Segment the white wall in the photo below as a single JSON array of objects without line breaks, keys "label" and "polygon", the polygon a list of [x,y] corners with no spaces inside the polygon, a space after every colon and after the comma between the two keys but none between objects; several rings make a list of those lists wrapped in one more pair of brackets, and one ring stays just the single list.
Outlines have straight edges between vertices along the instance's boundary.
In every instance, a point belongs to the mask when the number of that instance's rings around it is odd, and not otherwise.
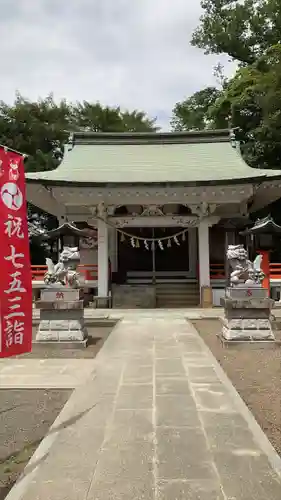
[{"label": "white wall", "polygon": [[85,265],[97,265],[98,263],[98,252],[97,248],[92,248],[88,249],[80,249],[80,264]]}]

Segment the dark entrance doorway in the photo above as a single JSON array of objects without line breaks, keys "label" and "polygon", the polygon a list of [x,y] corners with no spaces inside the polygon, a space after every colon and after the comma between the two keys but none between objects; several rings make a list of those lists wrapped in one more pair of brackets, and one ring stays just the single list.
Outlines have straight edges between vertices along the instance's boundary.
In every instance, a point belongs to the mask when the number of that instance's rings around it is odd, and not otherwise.
[{"label": "dark entrance doorway", "polygon": [[131,227],[128,232],[138,238],[156,238],[169,237],[170,245],[167,240],[163,242],[163,251],[160,247],[156,240],[155,245],[154,253],[151,247],[151,242],[149,242],[149,250],[146,249],[143,241],[139,241],[139,247],[133,247],[129,238],[127,238],[123,242],[120,234],[118,234],[118,274],[122,275],[124,280],[126,275],[135,273],[136,276],[142,276],[154,275],[157,277],[168,275],[172,278],[174,273],[175,277],[181,272],[189,272],[189,249],[188,232],[186,232],[184,238],[178,236],[179,246],[173,239],[174,235],[180,231],[179,227],[159,228],[152,228],[148,227],[144,228],[137,228]]}]

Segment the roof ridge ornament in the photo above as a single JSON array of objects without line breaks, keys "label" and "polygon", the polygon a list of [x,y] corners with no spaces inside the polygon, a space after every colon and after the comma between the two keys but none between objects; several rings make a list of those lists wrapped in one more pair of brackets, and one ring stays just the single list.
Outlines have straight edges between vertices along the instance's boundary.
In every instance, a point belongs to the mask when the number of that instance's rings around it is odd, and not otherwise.
[{"label": "roof ridge ornament", "polygon": [[257,219],[252,227],[240,232],[240,234],[246,236],[246,235],[265,234],[281,234],[281,226],[276,223],[270,214],[266,216],[267,217]]}]

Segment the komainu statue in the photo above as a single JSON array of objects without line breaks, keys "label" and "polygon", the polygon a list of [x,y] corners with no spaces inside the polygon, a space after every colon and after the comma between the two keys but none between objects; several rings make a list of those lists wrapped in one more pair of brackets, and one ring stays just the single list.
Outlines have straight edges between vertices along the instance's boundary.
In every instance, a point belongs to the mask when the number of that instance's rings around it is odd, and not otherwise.
[{"label": "komainu statue", "polygon": [[245,286],[249,287],[254,286],[260,286],[265,276],[261,268],[262,256],[258,255],[252,263],[248,258],[248,254],[245,248],[241,245],[229,245],[227,251],[227,259],[232,270],[230,276],[230,280],[231,286]]},{"label": "komainu statue", "polygon": [[79,275],[77,271],[77,267],[80,261],[80,255],[78,247],[64,247],[59,257],[58,263],[54,264],[50,258],[46,258],[46,262],[48,269],[44,277],[44,283],[47,285],[56,287],[57,286],[65,286],[67,285],[71,288],[80,288]]}]

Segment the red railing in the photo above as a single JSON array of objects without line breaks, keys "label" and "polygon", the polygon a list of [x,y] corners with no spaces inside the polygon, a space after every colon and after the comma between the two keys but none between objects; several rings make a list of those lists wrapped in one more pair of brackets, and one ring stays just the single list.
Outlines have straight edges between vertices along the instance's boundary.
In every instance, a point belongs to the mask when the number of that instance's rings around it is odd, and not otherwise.
[{"label": "red railing", "polygon": [[210,264],[210,276],[212,280],[217,279],[225,279],[225,268],[224,264]]},{"label": "red railing", "polygon": [[276,279],[281,280],[281,263],[270,263],[270,279]]},{"label": "red railing", "polygon": [[[224,264],[210,264],[210,276],[212,280],[221,279],[225,279],[225,271]],[[281,280],[281,263],[270,263],[270,280],[274,279]]]},{"label": "red railing", "polygon": [[[92,281],[94,281],[98,279],[98,266],[96,265],[84,265],[82,264],[78,266],[78,270],[80,273],[84,275],[85,280]],[[43,281],[44,276],[47,271],[47,266],[45,265],[32,265],[31,268],[32,276],[32,280],[35,281]]]},{"label": "red railing", "polygon": [[[98,265],[94,264],[82,264],[77,267],[79,272],[84,275],[86,281],[94,281],[98,279]],[[225,279],[225,271],[224,264],[210,264],[210,276],[212,280],[221,279]],[[43,281],[43,277],[47,270],[47,265],[32,265],[31,268],[33,281]],[[274,279],[281,280],[281,263],[270,263],[270,279]]]}]

